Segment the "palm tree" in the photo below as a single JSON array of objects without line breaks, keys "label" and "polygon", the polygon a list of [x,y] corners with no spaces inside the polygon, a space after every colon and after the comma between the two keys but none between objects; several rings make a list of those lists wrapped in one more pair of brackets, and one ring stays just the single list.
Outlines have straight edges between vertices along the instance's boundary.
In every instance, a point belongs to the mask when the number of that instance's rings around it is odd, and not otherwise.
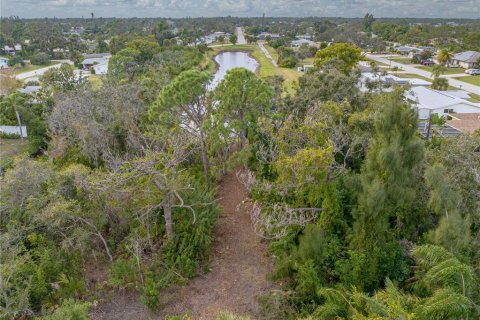
[{"label": "palm tree", "polygon": [[446,49],[443,49],[438,53],[437,58],[437,59],[441,65],[446,65],[448,66],[450,60],[452,59],[453,55],[451,52]]},{"label": "palm tree", "polygon": [[432,69],[432,77],[435,78],[439,78],[440,76],[441,75],[445,73],[446,69],[446,67],[442,64],[436,64],[438,65],[434,65]]}]

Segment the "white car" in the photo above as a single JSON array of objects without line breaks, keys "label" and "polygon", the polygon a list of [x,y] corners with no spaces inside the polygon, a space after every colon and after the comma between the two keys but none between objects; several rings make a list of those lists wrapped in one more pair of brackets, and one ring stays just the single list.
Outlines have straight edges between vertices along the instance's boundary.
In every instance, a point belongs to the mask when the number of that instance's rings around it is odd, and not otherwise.
[{"label": "white car", "polygon": [[465,72],[466,74],[475,75],[480,75],[480,69],[467,69]]}]

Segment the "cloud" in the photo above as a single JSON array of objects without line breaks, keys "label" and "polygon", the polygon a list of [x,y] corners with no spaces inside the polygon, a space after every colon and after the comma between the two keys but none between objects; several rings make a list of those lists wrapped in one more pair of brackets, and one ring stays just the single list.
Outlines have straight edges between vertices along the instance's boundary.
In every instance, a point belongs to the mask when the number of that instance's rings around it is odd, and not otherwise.
[{"label": "cloud", "polygon": [[480,14],[480,0],[432,0],[428,1],[414,0],[0,0],[2,16],[16,15],[27,18],[38,17],[80,17],[94,11],[96,16],[113,17],[130,17],[134,16],[143,17],[224,16],[228,15],[239,16],[260,16],[264,13],[268,16],[332,16],[359,17],[368,12],[373,12],[376,17],[421,17],[458,18],[478,18]]}]

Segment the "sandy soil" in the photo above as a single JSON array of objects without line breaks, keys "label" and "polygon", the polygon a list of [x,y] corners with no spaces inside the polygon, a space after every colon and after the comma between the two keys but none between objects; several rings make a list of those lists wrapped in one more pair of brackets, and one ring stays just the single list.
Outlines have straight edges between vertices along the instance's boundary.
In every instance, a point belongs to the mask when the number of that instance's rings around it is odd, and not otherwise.
[{"label": "sandy soil", "polygon": [[119,294],[112,298],[110,303],[98,306],[91,315],[93,319],[115,319],[119,320],[136,319],[162,319],[167,315],[177,315],[189,312],[192,319],[213,319],[219,312],[226,311],[241,315],[248,315],[255,319],[258,314],[258,306],[257,297],[272,288],[273,284],[267,280],[267,275],[273,269],[272,261],[265,255],[266,245],[252,230],[250,218],[244,207],[237,212],[237,207],[246,197],[246,191],[233,172],[222,178],[219,187],[219,204],[222,209],[215,232],[216,239],[212,248],[212,255],[209,273],[193,279],[188,285],[169,289],[161,291],[161,301],[163,306],[158,314],[149,313],[138,300],[138,294],[130,293]]}]

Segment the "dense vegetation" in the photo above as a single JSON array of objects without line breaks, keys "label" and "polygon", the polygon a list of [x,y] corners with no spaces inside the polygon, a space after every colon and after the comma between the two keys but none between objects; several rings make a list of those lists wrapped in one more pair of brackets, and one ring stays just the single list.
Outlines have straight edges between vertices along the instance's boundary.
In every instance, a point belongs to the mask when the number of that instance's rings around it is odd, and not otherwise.
[{"label": "dense vegetation", "polygon": [[[355,69],[361,53],[352,43],[334,44],[315,53],[314,70],[300,77],[293,93],[283,89],[278,78],[259,79],[254,73],[242,68],[232,69],[214,90],[210,90],[209,51],[203,46],[183,46],[172,43],[172,30],[166,21],[93,19],[88,21],[30,21],[2,19],[2,31],[17,41],[30,36],[26,31],[47,29],[51,36],[77,23],[85,25],[93,36],[113,35],[109,72],[96,87],[73,76],[73,67],[65,65],[40,77],[41,91],[33,95],[12,93],[0,99],[0,123],[15,124],[17,110],[29,128],[29,152],[2,167],[0,221],[0,319],[88,319],[88,309],[107,292],[120,288],[141,292],[141,301],[153,311],[161,307],[162,290],[208,271],[208,257],[218,210],[215,198],[217,179],[237,166],[247,168],[241,177],[254,204],[251,213],[257,235],[269,240],[269,254],[275,259],[273,278],[282,283],[279,289],[266,293],[260,300],[264,319],[476,319],[480,314],[480,133],[424,141],[417,132],[417,114],[403,98],[403,88],[395,88],[391,93],[361,92],[357,86],[359,76]],[[317,39],[344,23],[360,23],[360,27],[375,30],[379,22],[306,20],[288,32],[303,32],[313,23]],[[241,19],[179,19],[178,27],[206,32],[222,28],[231,30]],[[32,50],[53,53],[54,46],[38,37]],[[246,21],[252,33],[262,32],[259,18]],[[285,49],[281,58],[287,60],[295,55]],[[288,27],[276,23],[269,31]],[[234,319],[229,314],[218,319]]]}]

